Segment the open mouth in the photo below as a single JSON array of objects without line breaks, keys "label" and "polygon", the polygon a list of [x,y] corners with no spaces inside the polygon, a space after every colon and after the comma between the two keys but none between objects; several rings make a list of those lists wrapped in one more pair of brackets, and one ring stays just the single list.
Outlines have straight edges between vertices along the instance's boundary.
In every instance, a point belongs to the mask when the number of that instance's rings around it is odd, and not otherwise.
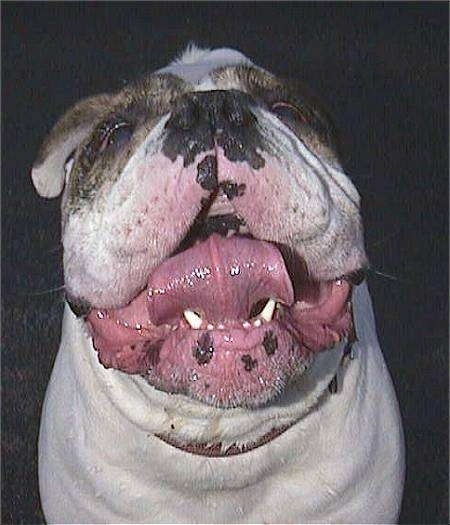
[{"label": "open mouth", "polygon": [[351,283],[349,278],[341,277],[333,281],[319,282],[310,280],[305,265],[283,246],[256,239],[249,235],[242,220],[235,214],[212,215],[208,210],[199,216],[186,237],[175,252],[152,272],[144,289],[126,306],[116,309],[92,309],[87,317],[95,348],[102,364],[132,374],[141,374],[155,387],[169,393],[184,394],[216,407],[258,407],[276,397],[293,376],[298,376],[310,365],[316,353],[334,346],[352,331]]}]

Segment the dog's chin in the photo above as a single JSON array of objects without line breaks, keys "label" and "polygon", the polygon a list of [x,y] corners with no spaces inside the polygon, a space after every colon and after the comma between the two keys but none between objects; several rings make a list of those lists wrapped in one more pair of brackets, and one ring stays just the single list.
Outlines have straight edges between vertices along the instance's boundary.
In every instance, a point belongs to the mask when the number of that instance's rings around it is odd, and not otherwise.
[{"label": "dog's chin", "polygon": [[142,375],[155,388],[171,394],[182,394],[206,404],[219,408],[244,407],[254,409],[270,404],[285,391],[286,385],[297,379],[310,367],[318,353],[334,347],[353,333],[351,291],[355,276],[338,276],[334,281],[318,282],[310,279],[304,262],[286,247],[255,239],[241,227],[238,216],[206,216],[197,221],[174,253],[153,270],[141,292],[123,307],[108,310],[71,301],[74,312],[85,317],[100,361],[105,368],[114,368],[126,373]]}]

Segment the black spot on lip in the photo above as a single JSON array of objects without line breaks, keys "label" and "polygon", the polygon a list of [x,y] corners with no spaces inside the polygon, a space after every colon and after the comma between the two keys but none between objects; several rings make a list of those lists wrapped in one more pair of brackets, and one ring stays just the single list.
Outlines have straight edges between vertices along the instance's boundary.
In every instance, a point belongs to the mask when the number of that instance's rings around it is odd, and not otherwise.
[{"label": "black spot on lip", "polygon": [[220,186],[223,192],[227,197],[230,200],[238,196],[242,196],[245,192],[246,188],[246,185],[242,183],[242,184],[237,185],[239,184],[233,182],[227,181],[220,183]]},{"label": "black spot on lip", "polygon": [[204,365],[208,364],[211,360],[213,356],[214,352],[214,344],[212,336],[208,333],[203,333],[200,337],[197,342],[197,346],[193,350],[193,355],[196,360],[200,365]]},{"label": "black spot on lip", "polygon": [[257,360],[252,358],[250,355],[246,354],[242,356],[241,359],[244,364],[244,369],[249,372],[253,370],[257,365]]},{"label": "black spot on lip", "polygon": [[231,214],[216,215],[211,217],[207,216],[202,212],[195,220],[187,234],[174,253],[179,253],[194,245],[197,240],[204,240],[214,233],[218,233],[219,235],[226,236],[230,230],[238,233],[241,226],[245,225],[245,221],[237,215]]},{"label": "black spot on lip", "polygon": [[278,347],[278,342],[276,334],[275,336],[272,330],[269,330],[265,333],[262,344],[268,356],[270,356],[274,354]]},{"label": "black spot on lip", "polygon": [[198,232],[198,237],[203,238],[207,238],[213,233],[218,233],[223,236],[226,236],[229,231],[231,230],[239,232],[240,226],[245,224],[243,220],[239,217],[235,215],[231,214],[225,214],[223,215],[218,215],[206,218],[200,225]]},{"label": "black spot on lip", "polygon": [[217,160],[215,156],[211,155],[207,155],[197,166],[197,173],[196,180],[200,185],[203,189],[210,191],[214,190],[218,186],[217,171]]}]

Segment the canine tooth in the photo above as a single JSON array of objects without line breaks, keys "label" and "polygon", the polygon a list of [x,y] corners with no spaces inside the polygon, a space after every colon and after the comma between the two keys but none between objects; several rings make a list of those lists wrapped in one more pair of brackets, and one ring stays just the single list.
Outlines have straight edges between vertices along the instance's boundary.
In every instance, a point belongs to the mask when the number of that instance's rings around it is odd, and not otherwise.
[{"label": "canine tooth", "polygon": [[260,316],[262,318],[267,322],[269,322],[272,320],[276,304],[276,303],[273,299],[269,299],[266,304],[263,310],[261,311]]},{"label": "canine tooth", "polygon": [[253,322],[253,325],[256,327],[260,327],[262,324],[261,318],[260,320],[259,318],[257,319]]},{"label": "canine tooth", "polygon": [[142,325],[138,323],[135,324],[135,328],[136,330],[140,330],[142,329]]},{"label": "canine tooth", "polygon": [[244,321],[242,324],[243,327],[247,329],[250,328],[251,324],[247,321]]},{"label": "canine tooth", "polygon": [[337,279],[335,282],[337,286],[341,286],[342,285],[342,281],[341,279]]},{"label": "canine tooth", "polygon": [[186,320],[191,327],[191,328],[196,329],[200,329],[200,328],[202,324],[202,319],[196,313],[191,310],[184,310],[183,314]]}]

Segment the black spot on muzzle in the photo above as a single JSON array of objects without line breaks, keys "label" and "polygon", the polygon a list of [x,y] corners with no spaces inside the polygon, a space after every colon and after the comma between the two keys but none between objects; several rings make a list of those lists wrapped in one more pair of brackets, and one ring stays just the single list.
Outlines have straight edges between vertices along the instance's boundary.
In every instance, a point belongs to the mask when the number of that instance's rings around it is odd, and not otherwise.
[{"label": "black spot on muzzle", "polygon": [[218,186],[217,169],[217,161],[216,157],[212,155],[208,155],[198,164],[197,169],[197,175],[196,180],[200,185],[204,189],[210,191],[214,190]]},{"label": "black spot on muzzle", "polygon": [[249,354],[246,354],[241,357],[241,361],[244,363],[244,367],[245,371],[250,372],[257,366],[257,360],[252,358]]}]

